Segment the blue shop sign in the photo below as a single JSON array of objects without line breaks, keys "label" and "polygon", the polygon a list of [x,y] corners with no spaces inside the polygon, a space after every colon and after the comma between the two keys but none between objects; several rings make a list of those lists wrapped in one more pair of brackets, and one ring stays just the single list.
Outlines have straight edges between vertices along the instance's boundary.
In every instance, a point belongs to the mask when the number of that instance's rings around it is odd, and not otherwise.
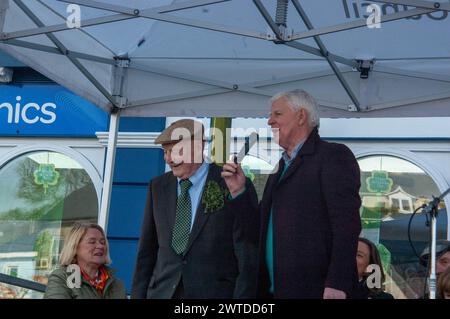
[{"label": "blue shop sign", "polygon": [[56,84],[27,84],[13,85],[0,85],[0,135],[5,136],[31,136],[86,137],[95,136],[95,132],[100,131],[107,131],[108,121],[108,114],[91,103],[81,98],[62,87]]}]

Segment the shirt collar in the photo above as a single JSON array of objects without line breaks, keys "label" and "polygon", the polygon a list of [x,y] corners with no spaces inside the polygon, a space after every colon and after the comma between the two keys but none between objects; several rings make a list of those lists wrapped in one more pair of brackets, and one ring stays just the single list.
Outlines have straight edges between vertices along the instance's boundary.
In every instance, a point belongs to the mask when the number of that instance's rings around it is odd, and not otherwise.
[{"label": "shirt collar", "polygon": [[[197,170],[189,179],[194,187],[197,184],[205,177],[208,171],[208,169],[209,163],[208,163],[205,161],[204,160],[202,164]],[[180,178],[177,178],[179,184],[181,180]]]},{"label": "shirt collar", "polygon": [[302,146],[306,140],[306,139],[302,140],[293,148],[292,155],[293,156],[289,157],[287,152],[285,150],[282,155],[283,159],[285,162],[285,164],[289,165],[296,157]]}]

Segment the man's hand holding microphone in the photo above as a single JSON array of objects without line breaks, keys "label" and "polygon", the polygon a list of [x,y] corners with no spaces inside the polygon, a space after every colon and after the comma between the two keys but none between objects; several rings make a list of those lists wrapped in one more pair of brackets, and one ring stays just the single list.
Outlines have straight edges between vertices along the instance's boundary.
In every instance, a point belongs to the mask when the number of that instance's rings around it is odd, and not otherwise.
[{"label": "man's hand holding microphone", "polygon": [[231,196],[234,198],[245,191],[245,187],[246,179],[245,175],[241,167],[240,163],[247,154],[252,147],[258,140],[259,135],[255,132],[252,132],[246,140],[244,146],[237,155],[233,155],[233,160],[227,161],[223,166],[223,170],[221,175],[224,179],[229,190]]}]

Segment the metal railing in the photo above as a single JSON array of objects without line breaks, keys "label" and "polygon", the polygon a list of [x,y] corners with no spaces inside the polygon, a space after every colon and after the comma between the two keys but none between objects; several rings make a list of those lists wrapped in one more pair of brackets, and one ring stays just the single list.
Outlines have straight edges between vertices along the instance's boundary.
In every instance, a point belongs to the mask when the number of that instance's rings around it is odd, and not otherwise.
[{"label": "metal railing", "polygon": [[0,283],[4,283],[10,285],[32,290],[44,293],[46,289],[46,285],[32,281],[20,278],[14,277],[9,275],[3,274],[0,273]]}]

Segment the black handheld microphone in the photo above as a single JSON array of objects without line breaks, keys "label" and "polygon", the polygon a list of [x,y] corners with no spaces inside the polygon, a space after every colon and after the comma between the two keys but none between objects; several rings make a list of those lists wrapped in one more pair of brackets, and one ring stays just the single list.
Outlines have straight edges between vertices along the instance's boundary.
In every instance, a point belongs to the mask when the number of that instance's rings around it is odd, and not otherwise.
[{"label": "black handheld microphone", "polygon": [[244,145],[239,152],[235,155],[234,154],[233,160],[235,164],[242,162],[243,158],[249,153],[249,151],[259,139],[259,135],[255,132],[252,132],[246,139]]}]

